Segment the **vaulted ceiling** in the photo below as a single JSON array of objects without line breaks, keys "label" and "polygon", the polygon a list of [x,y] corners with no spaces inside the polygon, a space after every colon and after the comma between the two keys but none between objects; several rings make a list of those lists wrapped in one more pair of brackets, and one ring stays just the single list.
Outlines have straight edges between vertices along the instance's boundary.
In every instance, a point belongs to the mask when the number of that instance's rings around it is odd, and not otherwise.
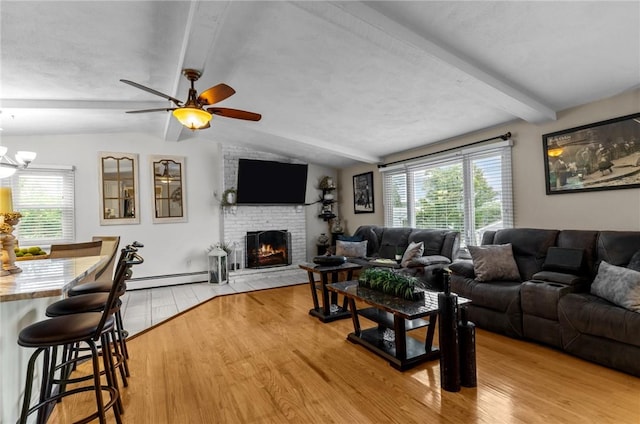
[{"label": "vaulted ceiling", "polygon": [[[0,136],[52,134],[142,132],[156,135],[164,142],[222,142],[282,154],[308,162],[340,167],[358,162],[375,163],[387,155],[519,119],[534,123],[553,121],[558,111],[624,92],[640,85],[640,2],[533,2],[383,1],[377,2],[193,1],[1,1],[0,6],[1,25]],[[250,122],[214,116],[209,130],[191,131],[181,126],[170,113],[124,114],[129,110],[172,107],[168,100],[119,82],[124,78],[186,101],[189,82],[180,74],[185,67],[203,71],[195,85],[199,93],[223,81],[237,92],[217,105],[262,113],[262,121]]]}]

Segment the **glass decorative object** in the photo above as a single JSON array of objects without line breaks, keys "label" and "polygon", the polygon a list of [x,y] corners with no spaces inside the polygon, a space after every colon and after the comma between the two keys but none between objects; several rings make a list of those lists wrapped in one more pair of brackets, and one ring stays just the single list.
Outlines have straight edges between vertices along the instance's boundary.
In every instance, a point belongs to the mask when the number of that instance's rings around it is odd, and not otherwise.
[{"label": "glass decorative object", "polygon": [[317,245],[322,246],[328,246],[329,244],[329,237],[324,233],[323,233],[318,237],[317,241]]},{"label": "glass decorative object", "polygon": [[341,222],[340,218],[335,218],[332,223],[331,230],[332,233],[343,233],[344,230],[342,225]]}]

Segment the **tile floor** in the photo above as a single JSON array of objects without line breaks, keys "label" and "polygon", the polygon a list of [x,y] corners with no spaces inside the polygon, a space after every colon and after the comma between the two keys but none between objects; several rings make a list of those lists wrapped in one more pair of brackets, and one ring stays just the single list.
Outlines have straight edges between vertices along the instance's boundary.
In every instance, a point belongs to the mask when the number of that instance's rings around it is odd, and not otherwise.
[{"label": "tile floor", "polygon": [[303,283],[307,281],[307,274],[296,265],[293,266],[260,270],[241,270],[230,274],[230,282],[226,284],[195,283],[129,291],[122,297],[122,309],[124,324],[131,336],[160,323],[165,320],[200,303],[217,296],[292,285]]}]

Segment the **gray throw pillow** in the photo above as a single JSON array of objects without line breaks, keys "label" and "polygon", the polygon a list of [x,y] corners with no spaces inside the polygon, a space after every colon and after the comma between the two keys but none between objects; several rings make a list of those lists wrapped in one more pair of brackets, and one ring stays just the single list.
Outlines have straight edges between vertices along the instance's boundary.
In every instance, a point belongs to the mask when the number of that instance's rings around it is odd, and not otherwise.
[{"label": "gray throw pillow", "polygon": [[421,257],[424,251],[424,244],[422,241],[417,243],[415,242],[411,242],[405,251],[402,258],[400,263],[402,267],[407,267],[410,261],[417,258]]},{"label": "gray throw pillow", "polygon": [[512,252],[512,246],[509,242],[508,244],[496,245],[468,246],[473,262],[474,270],[477,281],[500,281],[504,280],[513,281],[520,281],[520,274]]},{"label": "gray throw pillow", "polygon": [[352,242],[337,240],[336,243],[336,255],[339,256],[362,258],[366,256],[367,252],[367,241],[356,242]]},{"label": "gray throw pillow", "polygon": [[628,265],[627,264],[627,268],[640,272],[640,251],[639,249],[632,257]]},{"label": "gray throw pillow", "polygon": [[599,265],[597,274],[591,286],[591,294],[605,299],[612,303],[630,310],[636,312],[640,313],[640,272],[628,268],[615,266],[603,261]]}]

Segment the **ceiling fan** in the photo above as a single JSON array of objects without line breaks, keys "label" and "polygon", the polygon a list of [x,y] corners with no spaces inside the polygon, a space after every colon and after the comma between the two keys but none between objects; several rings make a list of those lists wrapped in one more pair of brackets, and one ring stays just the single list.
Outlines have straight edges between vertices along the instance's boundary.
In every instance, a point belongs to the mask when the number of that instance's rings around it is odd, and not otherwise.
[{"label": "ceiling fan", "polygon": [[187,100],[184,104],[179,100],[171,96],[129,80],[119,79],[122,82],[161,97],[162,97],[174,103],[176,107],[151,109],[128,111],[125,113],[143,113],[163,111],[173,111],[173,114],[183,125],[192,130],[196,130],[209,128],[212,114],[231,118],[254,121],[258,121],[262,118],[260,114],[236,109],[216,107],[209,107],[205,110],[206,106],[213,105],[235,94],[235,90],[226,84],[221,83],[206,90],[199,95],[194,87],[194,82],[200,78],[202,72],[192,69],[184,69],[183,74],[191,83]]}]

